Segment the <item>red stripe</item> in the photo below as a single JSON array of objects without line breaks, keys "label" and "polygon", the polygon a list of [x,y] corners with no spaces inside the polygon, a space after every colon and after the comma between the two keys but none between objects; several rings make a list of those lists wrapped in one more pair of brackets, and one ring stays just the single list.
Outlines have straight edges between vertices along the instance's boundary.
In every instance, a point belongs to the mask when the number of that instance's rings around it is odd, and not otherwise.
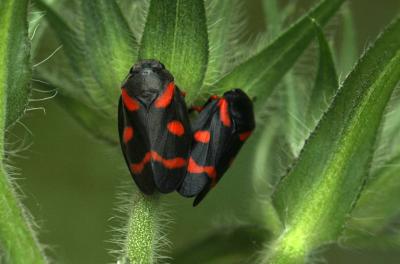
[{"label": "red stripe", "polygon": [[196,163],[195,160],[190,157],[188,166],[187,170],[189,173],[200,174],[205,173],[212,179],[213,183],[214,185],[216,181],[216,172],[215,167],[211,166],[201,166]]},{"label": "red stripe", "polygon": [[141,162],[131,164],[131,169],[134,174],[140,174],[143,170],[146,164],[150,162],[151,160],[159,162],[166,168],[169,169],[175,169],[185,167],[187,163],[186,159],[179,157],[170,159],[166,159],[159,155],[156,151],[150,151],[145,154],[145,155]]},{"label": "red stripe", "polygon": [[141,162],[137,163],[131,164],[131,169],[134,174],[140,174],[143,170],[145,165],[150,162],[151,158],[151,152],[147,152]]},{"label": "red stripe", "polygon": [[218,105],[220,109],[220,119],[224,126],[230,127],[231,125],[231,120],[229,114],[228,106],[228,102],[223,98],[222,97],[218,103]]},{"label": "red stripe", "polygon": [[196,131],[194,135],[194,139],[198,142],[204,143],[208,143],[210,140],[210,132],[206,130],[198,130],[200,131]]},{"label": "red stripe", "polygon": [[151,155],[153,160],[162,163],[164,167],[165,167],[168,169],[175,169],[180,168],[186,166],[186,159],[179,157],[171,159],[165,159],[158,154],[157,152],[153,151],[152,150]]},{"label": "red stripe", "polygon": [[239,133],[239,138],[241,141],[245,141],[252,133],[252,131],[247,131],[245,132],[244,132],[240,134]]},{"label": "red stripe", "polygon": [[125,88],[122,88],[121,94],[122,96],[122,100],[125,107],[130,111],[135,111],[139,109],[140,107],[139,103],[134,99],[129,96]]},{"label": "red stripe", "polygon": [[175,86],[174,82],[170,82],[165,90],[155,102],[155,106],[158,108],[165,108],[169,106],[172,100],[174,94]]}]

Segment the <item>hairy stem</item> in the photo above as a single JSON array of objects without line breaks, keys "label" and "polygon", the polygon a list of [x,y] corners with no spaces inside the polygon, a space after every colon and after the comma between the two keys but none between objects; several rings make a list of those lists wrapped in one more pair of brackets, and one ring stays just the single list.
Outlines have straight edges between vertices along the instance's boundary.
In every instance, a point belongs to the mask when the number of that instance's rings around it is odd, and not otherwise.
[{"label": "hairy stem", "polygon": [[289,232],[284,232],[281,236],[275,243],[271,245],[270,252],[267,258],[262,261],[262,263],[277,264],[299,264],[306,263],[306,254],[307,250],[306,247],[307,243],[302,235]]},{"label": "hairy stem", "polygon": [[139,192],[135,197],[130,214],[128,226],[127,249],[127,254],[131,263],[139,263],[144,264],[156,262],[156,254],[157,244],[159,241],[159,235],[157,227],[158,212],[159,206],[159,197],[155,196],[147,196]]},{"label": "hairy stem", "polygon": [[22,207],[17,199],[12,187],[11,183],[8,178],[1,161],[0,176],[0,236],[0,240],[5,259],[5,263],[21,264],[26,263],[32,263],[39,264],[48,262],[45,259],[29,225],[25,219],[25,216]]},{"label": "hairy stem", "polygon": [[18,199],[6,170],[4,154],[4,145],[5,131],[7,126],[15,122],[23,112],[26,104],[31,70],[29,55],[29,45],[27,15],[28,7],[28,0],[0,0],[0,7],[1,12],[0,21],[0,129],[0,236],[1,256],[5,263],[21,264],[28,263],[42,264],[47,262],[41,250],[32,230],[23,208]]}]

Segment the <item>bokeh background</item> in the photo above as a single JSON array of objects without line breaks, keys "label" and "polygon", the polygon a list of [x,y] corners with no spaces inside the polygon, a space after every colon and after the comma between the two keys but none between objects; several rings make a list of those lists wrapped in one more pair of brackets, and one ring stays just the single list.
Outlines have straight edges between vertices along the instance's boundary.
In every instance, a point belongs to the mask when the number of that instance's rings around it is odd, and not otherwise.
[{"label": "bokeh background", "polygon": [[[25,145],[32,144],[28,149],[20,152],[18,157],[12,157],[12,165],[16,167],[16,177],[26,206],[33,215],[40,230],[39,239],[45,244],[56,263],[111,263],[114,259],[108,252],[117,246],[111,242],[113,235],[112,228],[122,224],[116,219],[117,197],[122,185],[126,188],[135,188],[132,180],[126,170],[122,155],[106,146],[101,142],[93,138],[78,124],[53,99],[35,104],[45,107],[46,111],[29,111],[22,121],[24,125],[18,124],[9,132],[10,142],[25,138]],[[217,228],[228,223],[234,223],[246,217],[252,207],[252,187],[249,183],[248,155],[252,150],[250,141],[243,150],[240,156],[218,187],[211,192],[203,203],[196,208],[192,208],[190,200],[181,198],[176,194],[167,195],[162,198],[166,209],[170,216],[168,236],[173,246],[171,255],[175,254],[189,244],[211,233]],[[349,5],[354,17],[359,55],[364,50],[368,42],[374,40],[379,32],[400,10],[400,0],[367,1],[363,0],[349,0]],[[388,264],[400,263],[400,248],[385,249],[351,250],[336,247],[321,251],[320,255],[329,263],[356,263],[373,264],[384,263]],[[249,18],[250,34],[264,29],[261,4],[259,0],[247,0],[244,6]],[[304,8],[299,8],[298,12],[302,14],[314,1],[301,1]],[[222,260],[218,263],[232,263],[233,258]],[[334,28],[340,24],[333,21],[329,27]],[[117,138],[117,130],[115,126],[115,134]],[[333,37],[341,38],[339,34]],[[288,1],[281,1],[283,5]],[[53,50],[48,50],[49,55]]]}]

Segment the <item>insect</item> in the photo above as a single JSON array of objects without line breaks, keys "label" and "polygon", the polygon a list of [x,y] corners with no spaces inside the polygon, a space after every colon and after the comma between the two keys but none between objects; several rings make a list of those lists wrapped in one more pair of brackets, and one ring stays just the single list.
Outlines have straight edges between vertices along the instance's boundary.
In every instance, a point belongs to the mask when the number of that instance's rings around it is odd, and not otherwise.
[{"label": "insect", "polygon": [[179,187],[178,192],[185,197],[191,197],[196,196],[193,206],[195,206],[206,196],[210,189],[216,185],[228,168],[246,140],[251,134],[255,127],[254,115],[252,102],[248,96],[240,89],[235,89],[225,93],[221,98],[213,96],[206,102],[192,126],[193,134],[192,146],[187,168],[187,174],[181,186]]},{"label": "insect", "polygon": [[188,114],[183,94],[175,84],[172,74],[159,62],[155,60],[142,60],[132,67],[126,80],[122,86],[118,109],[118,125],[121,148],[127,165],[134,180],[141,191],[146,194],[153,194],[156,190],[162,193],[167,193],[176,190],[181,184],[186,173],[187,162],[191,143],[191,132]]}]

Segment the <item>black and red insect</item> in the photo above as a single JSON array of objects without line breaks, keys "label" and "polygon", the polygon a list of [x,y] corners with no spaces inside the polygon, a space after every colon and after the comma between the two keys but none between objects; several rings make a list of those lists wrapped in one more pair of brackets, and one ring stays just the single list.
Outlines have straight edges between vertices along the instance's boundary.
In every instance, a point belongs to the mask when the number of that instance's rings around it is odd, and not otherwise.
[{"label": "black and red insect", "polygon": [[161,63],[155,60],[142,60],[132,67],[126,80],[121,89],[121,96],[119,101],[118,124],[121,147],[127,164],[133,178],[141,191],[146,194],[151,194],[157,190],[162,193],[172,192],[180,186],[186,174],[187,164],[192,135],[186,105],[182,93],[175,84],[173,76]]},{"label": "black and red insect", "polygon": [[192,125],[193,134],[193,138],[191,150],[187,168],[187,174],[183,182],[178,191],[182,195],[186,197],[191,197],[196,196],[193,206],[196,206],[216,184],[227,170],[244,143],[251,134],[255,127],[254,115],[252,102],[248,96],[240,89],[235,89],[227,92],[221,97],[212,96],[202,108],[197,118]]}]

